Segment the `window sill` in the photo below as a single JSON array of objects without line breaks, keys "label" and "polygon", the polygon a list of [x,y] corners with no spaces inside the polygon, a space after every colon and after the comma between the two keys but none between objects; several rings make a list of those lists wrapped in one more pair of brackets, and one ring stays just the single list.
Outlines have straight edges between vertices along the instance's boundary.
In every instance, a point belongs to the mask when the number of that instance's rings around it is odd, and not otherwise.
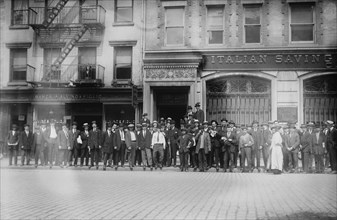
[{"label": "window sill", "polygon": [[134,26],[134,23],[132,22],[115,22],[117,23],[113,23],[112,26],[116,27],[123,26]]},{"label": "window sill", "polygon": [[10,25],[9,28],[10,30],[23,29],[29,29],[29,26],[27,25]]},{"label": "window sill", "polygon": [[10,81],[12,82],[8,82],[7,85],[10,86],[26,86],[29,84],[25,81]]}]

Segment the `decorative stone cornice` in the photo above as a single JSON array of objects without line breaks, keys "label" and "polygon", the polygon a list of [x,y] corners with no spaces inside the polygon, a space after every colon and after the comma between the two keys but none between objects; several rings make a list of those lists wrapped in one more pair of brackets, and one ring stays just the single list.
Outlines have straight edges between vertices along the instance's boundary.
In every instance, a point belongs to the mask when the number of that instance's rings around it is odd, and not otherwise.
[{"label": "decorative stone cornice", "polygon": [[109,41],[109,45],[113,47],[118,46],[135,46],[137,43],[137,41]]},{"label": "decorative stone cornice", "polygon": [[183,67],[181,66],[177,68],[176,67],[170,68],[161,66],[157,66],[154,68],[144,68],[145,70],[145,81],[193,81],[196,79],[197,75],[197,68],[194,66],[187,67],[185,66]]},{"label": "decorative stone cornice", "polygon": [[11,49],[20,48],[30,48],[32,44],[31,42],[19,42],[15,43],[6,43],[6,47]]},{"label": "decorative stone cornice", "polygon": [[171,69],[175,68],[176,69],[191,68],[198,68],[198,65],[177,65],[179,66],[173,65],[148,65],[144,66],[144,69]]}]

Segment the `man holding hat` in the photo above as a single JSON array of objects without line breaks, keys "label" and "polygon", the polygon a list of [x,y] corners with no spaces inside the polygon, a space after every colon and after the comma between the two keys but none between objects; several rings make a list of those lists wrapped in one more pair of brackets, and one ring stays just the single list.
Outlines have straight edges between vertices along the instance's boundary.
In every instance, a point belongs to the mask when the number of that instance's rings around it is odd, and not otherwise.
[{"label": "man holding hat", "polygon": [[327,134],[327,138],[326,142],[329,150],[330,161],[332,172],[332,174],[337,174],[337,131],[335,127],[334,129],[334,122],[330,120],[329,120],[326,122],[328,131]]},{"label": "man holding hat", "polygon": [[19,140],[19,131],[17,131],[17,125],[15,124],[12,125],[12,130],[9,131],[7,137],[7,144],[9,152],[9,166],[13,165],[12,164],[12,160],[14,156],[14,165],[17,165],[18,148]]},{"label": "man holding hat", "polygon": [[143,168],[144,172],[146,169],[147,164],[150,166],[151,172],[153,168],[152,166],[152,162],[151,147],[152,136],[148,129],[147,128],[147,123],[143,122],[145,123],[142,123],[142,129],[138,134],[137,136],[138,144],[139,149],[140,147],[141,153]]},{"label": "man holding hat", "polygon": [[76,159],[76,163],[77,165],[77,160],[79,153],[79,148],[78,150],[79,144],[79,140],[78,139],[80,136],[80,132],[77,128],[77,122],[74,121],[72,124],[72,128],[70,129],[68,133],[69,133],[69,139],[70,149],[68,153],[69,153],[68,158],[68,162],[69,166],[72,166],[72,161],[75,156]]},{"label": "man holding hat", "polygon": [[138,144],[137,139],[137,134],[134,130],[134,124],[129,124],[128,126],[128,130],[125,135],[125,140],[127,148],[127,151],[129,151],[129,157],[128,159],[130,170],[133,171],[133,169],[135,161],[135,155]]},{"label": "man holding hat", "polygon": [[94,166],[94,162],[96,165],[96,169],[100,168],[99,167],[99,158],[101,146],[101,141],[102,135],[101,131],[97,126],[97,125],[96,121],[92,121],[92,128],[89,132],[89,144],[91,155],[90,153],[91,159],[89,169]]},{"label": "man holding hat", "polygon": [[195,104],[196,112],[194,114],[194,118],[198,119],[200,123],[204,122],[204,112],[200,107],[200,105],[201,107],[200,102],[198,102]]},{"label": "man holding hat", "polygon": [[19,137],[19,146],[23,153],[21,157],[21,166],[23,166],[26,158],[26,165],[29,165],[30,161],[30,155],[33,144],[34,139],[33,134],[29,129],[30,129],[30,125],[26,124],[24,126],[24,131],[22,132],[21,133]]},{"label": "man holding hat", "polygon": [[81,157],[80,164],[81,168],[84,164],[85,161],[85,166],[88,166],[89,160],[89,149],[90,151],[89,144],[89,136],[90,138],[89,129],[89,125],[88,123],[84,123],[83,125],[84,131],[82,131],[80,137],[81,135],[82,144],[80,148],[80,159]]}]

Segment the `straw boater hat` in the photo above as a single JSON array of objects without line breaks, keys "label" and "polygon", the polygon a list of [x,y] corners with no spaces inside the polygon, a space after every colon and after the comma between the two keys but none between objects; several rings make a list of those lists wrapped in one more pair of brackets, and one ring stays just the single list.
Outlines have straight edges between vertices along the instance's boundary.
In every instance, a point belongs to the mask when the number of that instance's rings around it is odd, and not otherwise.
[{"label": "straw boater hat", "polygon": [[205,121],[201,124],[204,125],[208,125],[208,121]]},{"label": "straw boater hat", "polygon": [[132,124],[132,123],[128,125],[129,128],[134,127],[135,127],[134,124]]},{"label": "straw boater hat", "polygon": [[334,122],[330,120],[327,120],[326,123],[327,126],[333,126],[334,124]]},{"label": "straw boater hat", "polygon": [[89,124],[88,123],[84,123],[83,126],[84,127],[89,127]]}]

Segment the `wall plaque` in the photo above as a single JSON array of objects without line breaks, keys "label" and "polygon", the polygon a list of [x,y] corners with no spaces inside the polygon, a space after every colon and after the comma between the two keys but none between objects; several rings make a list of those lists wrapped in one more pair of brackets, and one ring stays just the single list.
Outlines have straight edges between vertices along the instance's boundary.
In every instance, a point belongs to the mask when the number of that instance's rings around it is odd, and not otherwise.
[{"label": "wall plaque", "polygon": [[278,107],[277,110],[277,120],[282,121],[292,122],[293,123],[298,121],[298,108],[296,107]]}]

